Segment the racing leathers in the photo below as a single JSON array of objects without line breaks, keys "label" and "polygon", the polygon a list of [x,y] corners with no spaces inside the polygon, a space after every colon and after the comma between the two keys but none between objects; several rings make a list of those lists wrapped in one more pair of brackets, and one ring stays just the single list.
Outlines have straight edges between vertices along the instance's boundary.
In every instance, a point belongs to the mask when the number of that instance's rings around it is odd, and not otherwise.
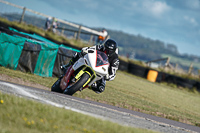
[{"label": "racing leathers", "polygon": [[[97,93],[99,94],[100,93],[104,91],[105,90],[106,80],[109,81],[114,80],[114,79],[116,76],[116,72],[118,69],[119,65],[119,61],[118,56],[116,52],[113,53],[108,55],[109,54],[107,54],[109,62],[110,66],[109,64],[108,74],[103,78],[97,81],[91,85],[90,89],[91,89]],[[88,50],[93,49],[94,51],[94,49],[104,52],[105,50],[104,45],[95,45],[97,46],[89,47],[82,48],[81,52],[79,52],[75,53],[73,57],[70,61],[70,64],[74,64],[78,59],[88,53]]]}]

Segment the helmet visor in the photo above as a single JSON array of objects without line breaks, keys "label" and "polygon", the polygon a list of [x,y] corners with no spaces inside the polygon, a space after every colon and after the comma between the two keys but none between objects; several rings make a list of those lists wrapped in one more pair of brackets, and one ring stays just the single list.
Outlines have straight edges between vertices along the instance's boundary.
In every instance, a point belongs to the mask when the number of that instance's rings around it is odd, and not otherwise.
[{"label": "helmet visor", "polygon": [[109,55],[115,52],[115,50],[106,49],[105,51],[107,55]]}]

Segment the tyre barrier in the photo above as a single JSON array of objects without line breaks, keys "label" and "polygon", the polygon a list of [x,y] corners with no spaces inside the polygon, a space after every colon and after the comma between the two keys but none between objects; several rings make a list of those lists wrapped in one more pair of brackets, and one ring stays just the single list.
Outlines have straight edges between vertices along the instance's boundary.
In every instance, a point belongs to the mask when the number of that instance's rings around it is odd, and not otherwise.
[{"label": "tyre barrier", "polygon": [[195,86],[198,92],[200,92],[200,82],[196,82]]},{"label": "tyre barrier", "polygon": [[168,83],[177,84],[177,80],[175,79],[179,78],[175,76],[167,73],[163,73],[162,77],[162,81],[164,81]]},{"label": "tyre barrier", "polygon": [[60,67],[61,65],[65,65],[68,64],[68,63],[73,56],[75,52],[76,51],[70,51],[72,50],[65,49],[61,47],[59,47],[56,58],[53,70],[53,76],[59,77],[59,76],[63,73]]},{"label": "tyre barrier", "polygon": [[169,83],[175,84],[179,87],[183,87],[191,89],[195,87],[196,88],[200,90],[200,84],[198,84],[198,81],[184,78],[177,76],[165,73],[163,73],[162,76],[162,78],[163,76],[162,81]]},{"label": "tyre barrier", "polygon": [[37,61],[41,48],[41,46],[39,45],[34,44],[29,42],[25,42],[24,45],[21,55],[18,62],[17,70],[19,70],[23,72],[27,72],[34,73],[35,68]]},{"label": "tyre barrier", "polygon": [[159,83],[163,81],[163,72],[159,72],[158,70],[158,76],[157,74],[156,82],[160,82]]},{"label": "tyre barrier", "polygon": [[128,66],[128,72],[134,75],[145,78],[147,77],[147,72],[148,74],[149,69],[135,64],[130,63]]},{"label": "tyre barrier", "polygon": [[128,70],[129,63],[122,60],[118,61],[120,62],[119,65],[119,70],[126,71]]},{"label": "tyre barrier", "polygon": [[165,82],[174,84],[178,86],[178,87],[182,87],[190,89],[193,89],[195,87],[200,93],[200,82],[199,82],[195,80],[188,79],[180,77],[170,74],[162,72],[160,72],[156,70],[147,68],[134,64],[129,64],[128,67],[128,72],[134,75],[145,78],[150,81],[153,82]]},{"label": "tyre barrier", "polygon": [[178,77],[177,80],[177,86],[179,86],[191,89],[195,86],[196,81],[194,80],[185,79],[180,77]]}]

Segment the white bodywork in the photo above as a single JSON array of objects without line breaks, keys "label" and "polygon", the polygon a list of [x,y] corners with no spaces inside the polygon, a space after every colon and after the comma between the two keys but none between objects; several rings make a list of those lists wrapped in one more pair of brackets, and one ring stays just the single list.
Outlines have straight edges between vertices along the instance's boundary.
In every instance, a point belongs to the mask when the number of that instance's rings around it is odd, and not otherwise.
[{"label": "white bodywork", "polygon": [[[97,75],[95,79],[88,84],[89,86],[91,85],[98,80],[99,80],[108,74],[109,63],[108,60],[103,60],[104,64],[102,65],[97,66],[97,55],[99,59],[99,53],[100,53],[104,55],[105,54],[101,52],[96,50],[97,49],[92,48],[94,49],[90,49],[90,52],[88,49],[88,53],[83,57],[82,57],[77,61],[75,63],[72,67],[74,70],[74,71],[78,69],[79,68],[84,65],[88,66],[93,69],[93,70],[95,73],[95,75]],[[94,52],[91,52],[92,51]]]}]

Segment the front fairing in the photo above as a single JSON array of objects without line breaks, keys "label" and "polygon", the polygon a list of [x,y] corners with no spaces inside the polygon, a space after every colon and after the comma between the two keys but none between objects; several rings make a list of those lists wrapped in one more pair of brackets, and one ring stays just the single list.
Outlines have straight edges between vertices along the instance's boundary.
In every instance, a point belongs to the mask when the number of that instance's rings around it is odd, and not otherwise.
[{"label": "front fairing", "polygon": [[108,65],[109,64],[107,55],[105,53],[98,51],[96,51],[96,67],[99,67],[104,65]]},{"label": "front fairing", "polygon": [[87,62],[90,62],[92,69],[97,73],[103,75],[101,76],[105,76],[108,72],[108,68],[109,66],[108,58],[105,53],[104,53],[100,51],[97,50],[93,53],[88,53],[87,56],[89,61]]}]

